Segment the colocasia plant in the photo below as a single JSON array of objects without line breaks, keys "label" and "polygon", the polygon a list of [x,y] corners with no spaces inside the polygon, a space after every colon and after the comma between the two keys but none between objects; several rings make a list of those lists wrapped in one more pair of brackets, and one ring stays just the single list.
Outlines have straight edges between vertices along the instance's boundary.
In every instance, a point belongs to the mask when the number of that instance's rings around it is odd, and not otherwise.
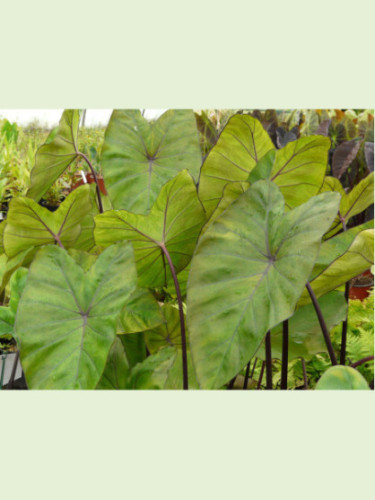
[{"label": "colocasia plant", "polygon": [[[239,114],[232,116],[203,162],[195,115],[191,110],[169,110],[154,122],[149,122],[136,110],[115,110],[107,127],[100,162],[108,196],[103,195],[97,185],[83,185],[72,191],[53,213],[37,202],[74,161],[84,161],[97,181],[96,174],[87,156],[78,149],[80,111],[65,110],[59,126],[37,152],[27,196],[12,198],[6,220],[0,224],[0,287],[5,303],[0,309],[0,336],[14,336],[29,389],[221,389],[237,387],[239,379],[244,388],[287,389],[288,361],[299,359],[302,365],[318,353],[328,353],[333,367],[325,372],[316,389],[369,389],[368,384],[345,356],[347,301],[344,284],[373,265],[373,220],[354,227],[351,218],[373,204],[373,172],[347,194],[337,179],[326,175],[330,138],[319,135],[302,137],[277,150],[262,124],[251,115]],[[330,329],[343,322],[340,359],[330,340]],[[273,363],[281,359],[281,383],[273,384]]]}]

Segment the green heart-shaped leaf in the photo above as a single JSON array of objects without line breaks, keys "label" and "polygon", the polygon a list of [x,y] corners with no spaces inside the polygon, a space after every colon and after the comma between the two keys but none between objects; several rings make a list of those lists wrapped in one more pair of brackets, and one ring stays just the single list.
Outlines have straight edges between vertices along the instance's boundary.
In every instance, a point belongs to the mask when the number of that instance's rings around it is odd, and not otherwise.
[{"label": "green heart-shaped leaf", "polygon": [[115,110],[112,115],[106,131],[105,138],[102,150],[101,161],[107,190],[114,209],[123,209],[142,214],[148,213],[164,184],[171,179],[181,170],[188,169],[192,176],[197,178],[201,164],[201,156],[198,133],[194,113],[190,110],[170,110],[166,112],[154,123],[148,122],[141,114],[139,110]]},{"label": "green heart-shaped leaf", "polygon": [[30,187],[27,193],[28,197],[38,202],[52,185],[68,167],[79,155],[77,140],[80,118],[80,114],[78,110],[68,110],[64,111],[60,121],[58,129],[53,131],[44,144],[38,149],[35,159],[35,164],[30,175]]},{"label": "green heart-shaped leaf", "polygon": [[316,385],[316,390],[370,390],[369,386],[363,376],[355,369],[347,366],[333,366],[325,372]]},{"label": "green heart-shaped leaf", "polygon": [[274,149],[274,146],[269,136],[259,121],[251,116],[247,115],[236,115],[231,117],[221,134],[216,144],[211,150],[202,166],[199,184],[199,195],[206,210],[208,216],[210,216],[217,206],[222,197],[223,190],[228,182],[243,181],[247,181],[249,174],[258,162],[269,150]]},{"label": "green heart-shaped leaf", "polygon": [[25,285],[28,271],[27,269],[21,268],[16,271],[13,275],[10,281],[10,300],[8,306],[0,306],[0,336],[4,335],[8,335],[14,336],[14,323],[19,301]]},{"label": "green heart-shaped leaf", "polygon": [[335,193],[325,193],[317,196],[286,214],[283,196],[275,184],[269,181],[258,181],[235,201],[213,224],[200,239],[190,267],[187,298],[187,314],[191,350],[198,380],[203,388],[216,388],[223,385],[241,370],[255,353],[268,330],[293,314],[295,306],[308,279],[317,256],[322,236],[336,215],[340,196]]},{"label": "green heart-shaped leaf", "polygon": [[15,198],[11,201],[4,236],[4,249],[9,258],[13,257],[28,249],[59,242],[65,247],[72,247],[80,236],[82,229],[81,223],[92,210],[93,206],[90,195],[90,189],[88,185],[84,185],[74,191],[69,195],[55,212],[51,212],[47,209],[42,207],[31,199],[23,197]]},{"label": "green heart-shaped leaf", "polygon": [[136,282],[136,274],[131,245],[122,243],[111,247],[105,250],[87,272],[63,249],[50,245],[40,249],[30,267],[28,279],[18,307],[15,327],[16,339],[19,346],[21,361],[28,385],[32,389],[94,389],[103,374],[109,352],[116,335],[117,318],[126,301],[135,288]]},{"label": "green heart-shaped leaf", "polygon": [[132,241],[134,249],[140,287],[152,287],[165,286],[172,276],[162,249],[165,247],[169,253],[176,271],[179,272],[187,266],[193,253],[201,229],[206,219],[202,206],[198,198],[195,183],[186,170],[181,172],[163,187],[149,215],[137,215],[123,210],[117,211],[108,211],[96,217],[95,239],[98,245],[107,245],[117,241],[126,240]]}]

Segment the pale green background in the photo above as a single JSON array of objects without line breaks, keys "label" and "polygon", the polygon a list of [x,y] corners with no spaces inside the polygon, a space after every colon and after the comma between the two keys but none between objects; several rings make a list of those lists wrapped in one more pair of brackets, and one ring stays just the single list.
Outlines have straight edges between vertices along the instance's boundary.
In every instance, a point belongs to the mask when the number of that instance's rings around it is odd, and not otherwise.
[{"label": "pale green background", "polygon": [[[34,500],[117,499],[233,500],[242,498],[271,499],[349,499],[372,495],[375,403],[374,393],[233,392],[197,393],[123,393],[5,392],[0,393],[0,442],[1,498]],[[373,1],[320,0],[300,1],[171,1],[31,1],[1,3],[0,108],[114,107],[277,108],[374,107]]]}]

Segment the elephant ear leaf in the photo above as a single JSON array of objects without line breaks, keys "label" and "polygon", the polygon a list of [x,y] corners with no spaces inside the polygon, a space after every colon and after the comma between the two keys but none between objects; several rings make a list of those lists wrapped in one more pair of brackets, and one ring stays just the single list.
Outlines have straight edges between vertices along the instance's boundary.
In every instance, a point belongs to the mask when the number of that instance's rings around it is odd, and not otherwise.
[{"label": "elephant ear leaf", "polygon": [[126,240],[132,241],[134,249],[140,287],[152,287],[165,286],[171,278],[171,273],[163,249],[167,250],[177,273],[186,267],[189,263],[202,227],[206,219],[203,208],[198,198],[195,183],[187,171],[183,171],[163,187],[149,215],[138,215],[123,210],[115,211],[108,211],[96,217],[95,241],[99,245],[108,245],[117,241]]},{"label": "elephant ear leaf", "polygon": [[119,337],[116,337],[113,343],[108,356],[106,365],[102,376],[96,388],[99,390],[116,390],[127,389],[129,380],[130,370],[123,345]]},{"label": "elephant ear leaf", "polygon": [[163,185],[184,169],[188,169],[192,176],[197,178],[202,161],[197,128],[194,113],[190,110],[170,110],[166,112],[154,123],[148,122],[141,114],[139,110],[115,110],[112,115],[106,131],[102,150],[101,161],[107,190],[114,209],[123,209],[142,214],[148,213]]},{"label": "elephant ear leaf", "polygon": [[187,301],[187,319],[192,356],[199,384],[205,389],[220,387],[237,374],[255,353],[268,330],[293,314],[297,302],[308,279],[318,253],[322,235],[329,227],[338,209],[339,197],[338,193],[325,193],[312,198],[306,203],[284,214],[284,198],[276,185],[269,181],[262,180],[257,182],[234,202],[212,225],[200,239],[192,261],[188,284]]},{"label": "elephant ear leaf", "polygon": [[350,140],[352,141],[347,141],[341,144],[335,149],[332,160],[332,172],[335,177],[340,178],[346,171],[352,162],[356,157],[362,143],[362,141],[354,140]]},{"label": "elephant ear leaf", "polygon": [[136,273],[131,245],[123,243],[107,248],[86,272],[67,252],[56,246],[49,245],[40,249],[30,267],[27,283],[18,306],[15,327],[15,335],[20,352],[20,357],[28,386],[32,389],[95,389],[103,373],[109,352],[116,336],[117,318],[126,301],[136,287]]},{"label": "elephant ear leaf", "polygon": [[79,155],[77,141],[80,117],[80,110],[73,110],[69,109],[64,111],[57,130],[53,130],[43,146],[39,148],[36,154],[35,163],[30,175],[30,187],[27,193],[28,197],[38,202],[53,184],[68,167]]},{"label": "elephant ear leaf", "polygon": [[202,166],[199,184],[199,195],[209,217],[212,213],[221,199],[224,187],[228,182],[241,181],[247,181],[250,173],[257,163],[266,153],[274,148],[272,141],[260,122],[251,116],[238,114],[231,118],[223,130],[216,144],[211,150]]},{"label": "elephant ear leaf", "polygon": [[363,376],[356,370],[348,366],[333,366],[325,372],[316,385],[316,390],[370,390],[369,386]]},{"label": "elephant ear leaf", "polygon": [[[51,212],[31,199],[24,197],[15,198],[11,201],[4,236],[4,249],[9,258],[14,257],[22,252],[48,244],[60,243],[64,247],[72,247],[80,236],[82,231],[81,223],[92,211],[93,207],[89,185],[83,185],[69,195],[55,212]],[[91,238],[93,233],[93,221],[91,227]]]}]

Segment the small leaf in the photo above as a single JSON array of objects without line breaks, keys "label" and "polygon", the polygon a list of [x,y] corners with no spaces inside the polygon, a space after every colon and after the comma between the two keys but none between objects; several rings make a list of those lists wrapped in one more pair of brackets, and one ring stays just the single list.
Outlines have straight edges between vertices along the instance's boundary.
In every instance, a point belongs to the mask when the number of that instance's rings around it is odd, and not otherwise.
[{"label": "small leaf", "polygon": [[166,112],[154,123],[148,122],[141,114],[139,110],[114,110],[106,130],[101,158],[101,162],[107,190],[114,209],[123,209],[142,214],[148,213],[155,201],[163,185],[184,169],[188,169],[191,175],[197,179],[202,159],[194,113],[190,110],[170,110]]},{"label": "small leaf", "polygon": [[163,187],[149,215],[137,215],[124,210],[116,211],[108,211],[96,217],[95,239],[98,245],[107,245],[117,241],[127,240],[132,241],[134,249],[140,287],[151,287],[165,286],[171,277],[171,272],[163,252],[163,246],[167,249],[172,259],[175,270],[179,272],[189,264],[192,255],[201,229],[206,219],[202,206],[198,198],[195,183],[186,170],[181,172]]},{"label": "small leaf", "polygon": [[156,327],[145,332],[145,341],[148,349],[151,354],[155,353],[163,347],[167,346],[171,346],[181,349],[181,336],[180,323],[179,310],[175,307],[169,304],[165,304],[161,309],[163,316],[163,323]]},{"label": "small leaf", "polygon": [[313,198],[303,205],[285,214],[283,197],[275,184],[269,181],[258,181],[235,201],[213,224],[200,239],[192,261],[188,284],[187,305],[187,314],[190,345],[197,377],[201,386],[208,389],[220,387],[237,374],[255,353],[268,330],[293,314],[295,306],[310,274],[319,250],[321,237],[330,225],[338,208],[339,196],[335,193],[324,193]]},{"label": "small leaf", "polygon": [[333,366],[325,372],[316,385],[316,390],[371,390],[363,376],[356,370],[348,366]]},{"label": "small leaf", "polygon": [[29,389],[94,389],[102,376],[110,349],[115,338],[117,317],[124,304],[135,288],[136,275],[131,244],[119,244],[106,249],[86,273],[66,251],[58,247],[49,245],[39,250],[29,270],[29,276],[18,307],[15,328],[15,335],[20,351],[20,358]]}]

